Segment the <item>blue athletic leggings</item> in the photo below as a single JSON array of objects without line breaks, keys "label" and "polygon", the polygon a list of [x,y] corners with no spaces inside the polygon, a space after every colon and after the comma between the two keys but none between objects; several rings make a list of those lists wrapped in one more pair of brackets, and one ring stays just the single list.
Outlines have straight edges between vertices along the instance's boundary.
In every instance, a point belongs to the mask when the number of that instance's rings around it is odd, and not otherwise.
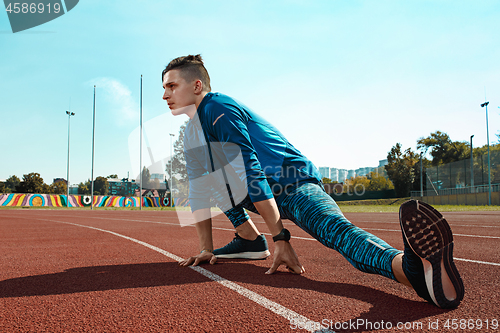
[{"label": "blue athletic leggings", "polygon": [[[379,238],[355,226],[345,218],[337,204],[324,190],[322,185],[313,183],[304,183],[297,186],[286,188],[285,192],[276,198],[277,205],[282,219],[289,219],[324,245],[337,251],[343,256],[357,269],[364,272],[378,274],[396,280],[392,270],[392,261],[396,255],[402,252],[392,247]],[[226,215],[236,228],[250,218],[243,208],[258,214],[258,212],[248,196],[244,201],[225,212]]]}]

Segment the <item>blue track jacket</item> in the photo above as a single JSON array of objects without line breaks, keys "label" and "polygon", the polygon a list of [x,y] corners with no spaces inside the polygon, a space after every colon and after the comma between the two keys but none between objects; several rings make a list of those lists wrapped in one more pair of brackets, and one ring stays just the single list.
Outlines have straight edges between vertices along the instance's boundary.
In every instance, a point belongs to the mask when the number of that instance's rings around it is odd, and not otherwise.
[{"label": "blue track jacket", "polygon": [[184,149],[189,182],[189,198],[192,211],[210,207],[210,197],[214,198],[218,206],[224,211],[233,207],[247,196],[255,203],[282,194],[288,186],[308,182],[321,183],[321,175],[315,166],[298,150],[271,124],[242,104],[230,97],[219,93],[207,93],[198,108],[196,116],[187,124],[184,136]]}]

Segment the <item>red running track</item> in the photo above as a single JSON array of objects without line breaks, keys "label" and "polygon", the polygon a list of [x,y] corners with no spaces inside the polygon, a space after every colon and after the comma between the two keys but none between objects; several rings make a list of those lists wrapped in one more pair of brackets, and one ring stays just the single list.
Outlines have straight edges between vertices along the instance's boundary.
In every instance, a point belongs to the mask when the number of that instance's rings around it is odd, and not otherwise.
[{"label": "red running track", "polygon": [[[275,275],[264,275],[272,261],[221,260],[215,265],[203,265],[201,270],[179,267],[176,260],[198,253],[198,244],[195,230],[192,226],[180,227],[175,212],[145,211],[24,210],[0,210],[0,332],[306,332],[321,328],[337,332],[359,332],[368,331],[387,332],[500,331],[498,324],[500,317],[499,277],[500,269],[500,214],[496,212],[444,213],[454,232],[456,264],[464,281],[466,293],[463,303],[455,310],[442,310],[421,300],[412,290],[386,278],[359,272],[337,253],[323,246],[290,222],[284,221],[294,237],[291,242],[307,272],[300,276],[287,273],[283,267]],[[397,213],[350,213],[345,216],[355,224],[377,235],[397,248],[403,249]],[[226,244],[234,237],[231,223],[220,214],[214,220],[214,241],[216,247]],[[254,222],[262,232],[268,232],[261,217],[253,215]]]}]

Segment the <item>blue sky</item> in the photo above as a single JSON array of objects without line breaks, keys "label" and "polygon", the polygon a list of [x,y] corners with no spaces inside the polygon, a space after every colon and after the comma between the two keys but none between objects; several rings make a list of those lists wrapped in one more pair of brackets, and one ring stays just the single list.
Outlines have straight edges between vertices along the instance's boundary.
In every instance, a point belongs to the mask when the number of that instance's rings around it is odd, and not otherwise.
[{"label": "blue sky", "polygon": [[[140,76],[143,75],[143,119],[148,125],[147,138],[156,160],[170,155],[170,133],[177,133],[185,118],[173,117],[162,99],[161,71],[171,59],[181,55],[201,53],[212,79],[212,89],[236,98],[276,125],[290,141],[317,165],[351,169],[376,165],[397,142],[414,149],[419,138],[438,130],[448,133],[453,140],[466,141],[474,134],[474,147],[486,144],[485,110],[479,105],[489,99],[490,142],[497,142],[496,134],[500,128],[500,1],[261,1],[81,0],[73,10],[50,22],[16,34],[12,33],[6,12],[0,13],[0,116],[2,127],[0,179],[38,171],[49,185],[55,177],[66,177],[68,119],[65,112],[70,107],[76,114],[71,120],[71,184],[90,179],[91,162],[93,84],[97,85],[95,160],[94,176],[117,175],[134,177],[139,167],[138,137]],[[149,156],[145,153],[145,165],[149,164]]]}]

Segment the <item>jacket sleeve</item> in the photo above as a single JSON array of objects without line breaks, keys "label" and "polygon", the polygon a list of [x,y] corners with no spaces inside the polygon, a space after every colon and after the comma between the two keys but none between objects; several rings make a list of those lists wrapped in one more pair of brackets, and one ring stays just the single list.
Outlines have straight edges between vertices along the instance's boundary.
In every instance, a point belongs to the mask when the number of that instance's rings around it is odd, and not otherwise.
[{"label": "jacket sleeve", "polygon": [[224,157],[222,163],[227,165],[230,164],[232,170],[241,183],[245,183],[246,190],[252,202],[257,202],[272,198],[273,194],[258,158],[257,152],[251,142],[249,130],[247,125],[250,119],[247,113],[233,105],[215,103],[211,103],[207,108],[207,120],[204,126],[209,134],[212,151],[212,155]]}]

